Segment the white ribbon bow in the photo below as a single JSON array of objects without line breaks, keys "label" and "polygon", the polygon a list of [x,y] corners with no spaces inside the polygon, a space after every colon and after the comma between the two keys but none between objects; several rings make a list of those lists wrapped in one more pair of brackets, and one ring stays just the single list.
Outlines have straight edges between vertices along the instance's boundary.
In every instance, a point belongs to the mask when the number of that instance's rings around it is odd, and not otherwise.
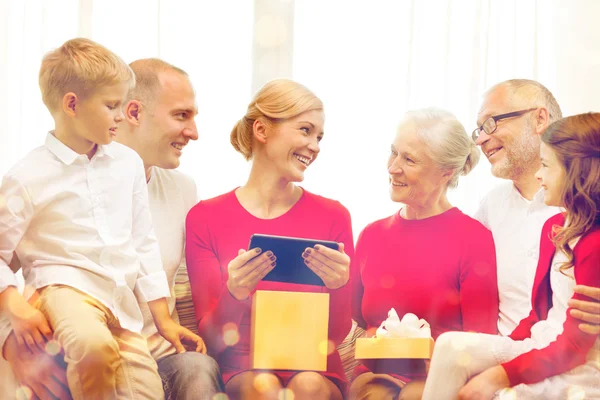
[{"label": "white ribbon bow", "polygon": [[378,329],[377,329],[375,337],[380,338],[431,338],[431,331],[429,323],[423,319],[419,319],[415,314],[409,313],[405,314],[401,321],[399,318],[397,313],[393,307],[388,313],[388,318],[384,320]]}]

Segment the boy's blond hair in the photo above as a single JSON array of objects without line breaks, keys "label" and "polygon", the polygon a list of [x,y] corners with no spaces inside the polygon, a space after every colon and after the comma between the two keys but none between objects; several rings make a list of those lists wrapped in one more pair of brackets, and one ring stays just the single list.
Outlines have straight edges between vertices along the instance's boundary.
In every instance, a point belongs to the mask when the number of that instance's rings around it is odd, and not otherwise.
[{"label": "boy's blond hair", "polygon": [[122,83],[128,83],[132,89],[135,85],[135,75],[129,66],[118,56],[103,46],[91,40],[83,38],[76,38],[66,42],[60,47],[47,53],[42,60],[39,76],[39,83],[43,102],[52,113],[59,109],[63,96],[69,92],[75,93],[80,99],[84,98],[99,86],[112,85]]}]

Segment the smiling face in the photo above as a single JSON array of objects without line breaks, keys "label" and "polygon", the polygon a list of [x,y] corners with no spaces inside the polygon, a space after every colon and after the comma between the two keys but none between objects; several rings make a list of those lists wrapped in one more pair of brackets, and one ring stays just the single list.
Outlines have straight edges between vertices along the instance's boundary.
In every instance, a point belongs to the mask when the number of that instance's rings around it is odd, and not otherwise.
[{"label": "smiling face", "polygon": [[[482,151],[489,161],[492,167],[492,174],[497,177],[505,179],[516,180],[525,174],[536,169],[539,161],[538,155],[539,151],[540,139],[535,133],[535,126],[529,114],[518,117],[504,119],[497,122],[497,128],[490,136],[482,132],[476,144],[480,146]],[[493,116],[528,108],[525,104],[514,104],[506,88],[500,86],[488,94],[478,115],[477,126],[481,126],[486,119]]]},{"label": "smiling face", "polygon": [[141,121],[140,130],[143,134],[143,144],[137,149],[146,166],[156,166],[166,169],[173,169],[179,166],[183,149],[189,141],[198,139],[198,133],[195,121],[197,110],[194,91],[188,77],[174,70],[166,70],[159,74],[160,85],[151,103],[147,105],[145,115]]},{"label": "smiling face", "polygon": [[445,192],[447,183],[451,174],[437,166],[430,156],[426,145],[417,135],[415,123],[406,120],[399,127],[395,138],[391,146],[391,151],[388,161],[389,185],[390,196],[393,201],[402,203],[415,208],[420,208],[434,199],[441,193]]},{"label": "smiling face", "polygon": [[319,143],[323,137],[324,115],[322,110],[313,110],[302,113],[292,118],[266,125],[265,131],[266,141],[258,147],[254,158],[254,162],[262,163],[267,162],[273,170],[277,171],[280,176],[289,182],[301,182],[304,178],[304,172],[316,159],[320,151]]},{"label": "smiling face", "polygon": [[551,206],[563,206],[562,194],[566,180],[566,171],[563,165],[552,148],[546,144],[542,142],[540,146],[540,158],[541,164],[540,168],[535,175],[541,186],[544,191],[544,204]]},{"label": "smiling face", "polygon": [[123,120],[122,106],[129,88],[129,84],[121,83],[101,87],[81,100],[71,100],[78,103],[75,105],[74,122],[75,131],[79,137],[93,144],[109,144],[116,135],[118,126]]}]

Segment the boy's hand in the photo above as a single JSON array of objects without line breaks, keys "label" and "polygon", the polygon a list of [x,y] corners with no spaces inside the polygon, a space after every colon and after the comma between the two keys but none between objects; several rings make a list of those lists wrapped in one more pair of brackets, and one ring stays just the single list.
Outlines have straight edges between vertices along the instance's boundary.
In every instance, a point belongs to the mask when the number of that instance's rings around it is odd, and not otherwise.
[{"label": "boy's hand", "polygon": [[174,345],[178,353],[182,353],[186,351],[184,343],[197,351],[206,354],[206,348],[202,339],[196,334],[174,322],[169,313],[167,302],[165,298],[160,298],[148,302],[148,304],[158,331],[165,339]]},{"label": "boy's hand", "polygon": [[175,346],[177,353],[181,353],[186,352],[186,347],[194,349],[194,351],[206,354],[206,347],[201,337],[195,334],[188,329],[178,324],[171,320],[170,322],[164,321],[158,329],[160,334],[168,341]]},{"label": "boy's hand", "polygon": [[22,351],[29,351],[33,353],[40,352],[45,352],[45,348],[46,342],[52,340],[53,333],[44,315],[34,307],[30,305],[16,289],[12,287],[2,292],[2,298],[3,308],[7,313],[10,319],[11,325],[18,344]]}]

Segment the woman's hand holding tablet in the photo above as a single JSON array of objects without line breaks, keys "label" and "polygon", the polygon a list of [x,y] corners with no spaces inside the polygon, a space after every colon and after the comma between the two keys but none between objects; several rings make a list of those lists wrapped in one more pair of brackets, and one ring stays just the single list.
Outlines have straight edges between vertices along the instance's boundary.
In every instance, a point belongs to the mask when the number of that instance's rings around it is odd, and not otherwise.
[{"label": "woman's hand holding tablet", "polygon": [[254,247],[247,251],[240,249],[237,257],[232,260],[228,265],[228,276],[227,287],[232,296],[238,300],[242,300],[246,299],[256,286],[276,265],[276,258],[272,251],[267,251],[263,252],[262,248]]},{"label": "woman's hand holding tablet", "polygon": [[304,262],[308,267],[312,271],[319,276],[327,288],[332,289],[337,289],[345,285],[349,279],[349,274],[350,258],[344,251],[344,244],[340,243],[337,250],[332,249],[321,245],[317,245],[313,248],[307,248],[302,255]]},{"label": "woman's hand holding tablet", "polygon": [[325,286],[330,289],[336,289],[346,284],[349,278],[349,268],[350,260],[343,250],[343,245],[331,241],[268,235],[253,234],[250,241],[249,250],[259,246],[264,251],[271,251],[277,259],[277,268],[273,269],[264,276],[264,280],[272,281]]}]

